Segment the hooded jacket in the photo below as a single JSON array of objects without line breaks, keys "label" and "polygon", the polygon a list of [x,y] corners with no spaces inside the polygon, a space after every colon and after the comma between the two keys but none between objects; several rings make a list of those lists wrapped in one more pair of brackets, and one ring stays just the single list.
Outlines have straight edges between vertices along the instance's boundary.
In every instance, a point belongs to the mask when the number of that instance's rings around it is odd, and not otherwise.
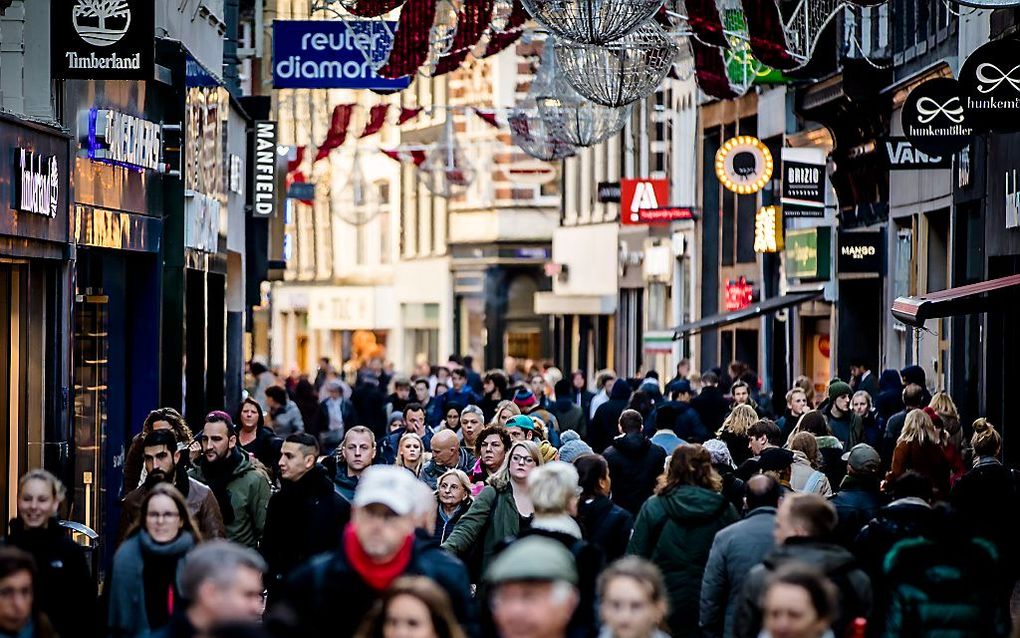
[{"label": "hooded jacket", "polygon": [[296,481],[283,481],[281,490],[272,496],[269,501],[264,532],[260,550],[268,565],[267,585],[271,590],[279,585],[291,570],[314,555],[337,547],[344,527],[350,519],[350,506],[336,491],[325,469],[321,465],[317,465]]},{"label": "hooded jacket", "polygon": [[839,616],[833,626],[836,635],[842,636],[850,621],[859,616],[869,617],[872,605],[871,579],[858,565],[852,553],[842,547],[808,538],[794,537],[775,549],[759,564],[752,568],[748,575],[739,600],[736,605],[733,626],[733,638],[755,638],[761,629],[762,617],[759,602],[765,590],[769,576],[782,566],[792,563],[805,563],[814,567],[834,581],[839,592]]},{"label": "hooded jacket", "polygon": [[588,437],[587,441],[595,453],[601,453],[612,444],[613,440],[619,433],[619,417],[627,408],[631,392],[626,380],[621,379],[614,383],[608,400],[597,408],[588,429]]},{"label": "hooded jacket", "polygon": [[[655,431],[670,428],[678,437],[686,442],[695,443],[701,443],[711,437],[696,409],[688,402],[676,400],[671,400],[659,403],[645,424],[645,434],[651,436]],[[661,422],[664,418],[669,423]]]},{"label": "hooded jacket", "polygon": [[8,535],[2,544],[16,547],[32,555],[38,569],[37,602],[40,611],[44,612],[59,636],[94,637],[97,623],[97,599],[96,584],[88,567],[83,548],[69,538],[57,519],[53,517],[44,528],[26,529],[19,519],[14,519],[10,522]]},{"label": "hooded jacket", "polygon": [[[267,508],[271,493],[269,478],[249,460],[248,456],[235,448],[231,453],[236,463],[232,470],[226,486],[233,515],[225,520],[226,534],[228,539],[254,549],[258,547],[265,525]],[[210,485],[209,464],[203,457],[189,472],[190,476],[206,485]],[[232,459],[224,459],[218,463],[228,463]]]},{"label": "hooded jacket", "polygon": [[702,582],[711,546],[717,532],[738,519],[737,512],[721,494],[701,487],[684,485],[649,499],[642,508],[635,523],[634,530],[627,552],[653,561],[662,571],[670,600],[668,622],[674,636],[698,636],[698,612]]},{"label": "hooded jacket", "polygon": [[775,507],[758,507],[749,512],[745,518],[723,529],[716,535],[711,548],[703,579],[700,600],[700,623],[707,637],[731,636],[734,612],[748,572],[763,560],[768,553],[774,549],[773,533],[777,511]]},{"label": "hooded jacket", "polygon": [[633,514],[638,512],[643,504],[653,493],[658,476],[662,474],[667,455],[664,449],[648,440],[640,433],[630,433],[614,440],[612,445],[603,452],[612,478],[612,501]]},{"label": "hooded jacket", "polygon": [[883,421],[887,421],[895,413],[903,410],[902,393],[903,387],[899,373],[895,370],[888,369],[881,372],[878,384],[878,393],[874,400],[875,407]]}]

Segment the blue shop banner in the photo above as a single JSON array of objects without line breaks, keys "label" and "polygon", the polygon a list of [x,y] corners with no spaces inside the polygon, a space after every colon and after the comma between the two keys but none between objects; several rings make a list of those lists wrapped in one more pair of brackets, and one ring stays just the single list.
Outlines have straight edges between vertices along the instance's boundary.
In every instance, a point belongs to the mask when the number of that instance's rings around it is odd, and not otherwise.
[{"label": "blue shop banner", "polygon": [[397,23],[374,20],[356,20],[352,21],[326,20],[307,21],[275,20],[273,24],[273,83],[275,88],[331,88],[399,90],[409,87],[412,78],[388,79],[379,77],[374,69],[386,60],[392,45],[392,35]]}]

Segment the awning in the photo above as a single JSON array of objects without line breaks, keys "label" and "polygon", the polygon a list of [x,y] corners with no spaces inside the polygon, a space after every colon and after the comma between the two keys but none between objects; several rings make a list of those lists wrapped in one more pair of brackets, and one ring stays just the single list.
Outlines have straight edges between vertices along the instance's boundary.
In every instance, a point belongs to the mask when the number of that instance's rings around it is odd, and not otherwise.
[{"label": "awning", "polygon": [[910,326],[921,327],[928,319],[985,312],[1007,300],[1009,292],[1015,294],[1020,286],[1020,274],[971,284],[918,296],[900,297],[895,300],[892,307],[892,314],[898,320]]},{"label": "awning", "polygon": [[783,309],[792,307],[817,298],[823,294],[823,288],[797,292],[764,300],[737,311],[705,317],[693,322],[681,325],[674,329],[673,339],[678,340],[708,330],[717,329],[724,326],[740,322],[767,314],[771,314]]},{"label": "awning", "polygon": [[534,310],[536,314],[549,315],[611,315],[616,312],[617,304],[617,295],[558,295],[552,292],[537,292],[534,297]]}]

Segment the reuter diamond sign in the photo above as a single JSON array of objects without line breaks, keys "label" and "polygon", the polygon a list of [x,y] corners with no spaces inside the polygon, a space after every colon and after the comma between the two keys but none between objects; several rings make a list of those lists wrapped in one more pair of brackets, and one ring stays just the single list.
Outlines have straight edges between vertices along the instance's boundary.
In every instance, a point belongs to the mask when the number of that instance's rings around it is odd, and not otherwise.
[{"label": "reuter diamond sign", "polygon": [[59,78],[106,80],[141,80],[153,78],[154,24],[154,0],[51,0],[51,60],[52,76]]}]

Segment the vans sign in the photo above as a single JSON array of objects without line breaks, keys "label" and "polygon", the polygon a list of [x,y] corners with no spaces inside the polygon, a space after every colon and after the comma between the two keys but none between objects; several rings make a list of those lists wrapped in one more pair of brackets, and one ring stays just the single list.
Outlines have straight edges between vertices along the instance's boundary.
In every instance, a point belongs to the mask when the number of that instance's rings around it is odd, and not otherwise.
[{"label": "vans sign", "polygon": [[935,155],[919,150],[906,137],[889,137],[884,140],[884,145],[888,159],[890,170],[914,170],[951,168],[952,158],[951,154]]}]

